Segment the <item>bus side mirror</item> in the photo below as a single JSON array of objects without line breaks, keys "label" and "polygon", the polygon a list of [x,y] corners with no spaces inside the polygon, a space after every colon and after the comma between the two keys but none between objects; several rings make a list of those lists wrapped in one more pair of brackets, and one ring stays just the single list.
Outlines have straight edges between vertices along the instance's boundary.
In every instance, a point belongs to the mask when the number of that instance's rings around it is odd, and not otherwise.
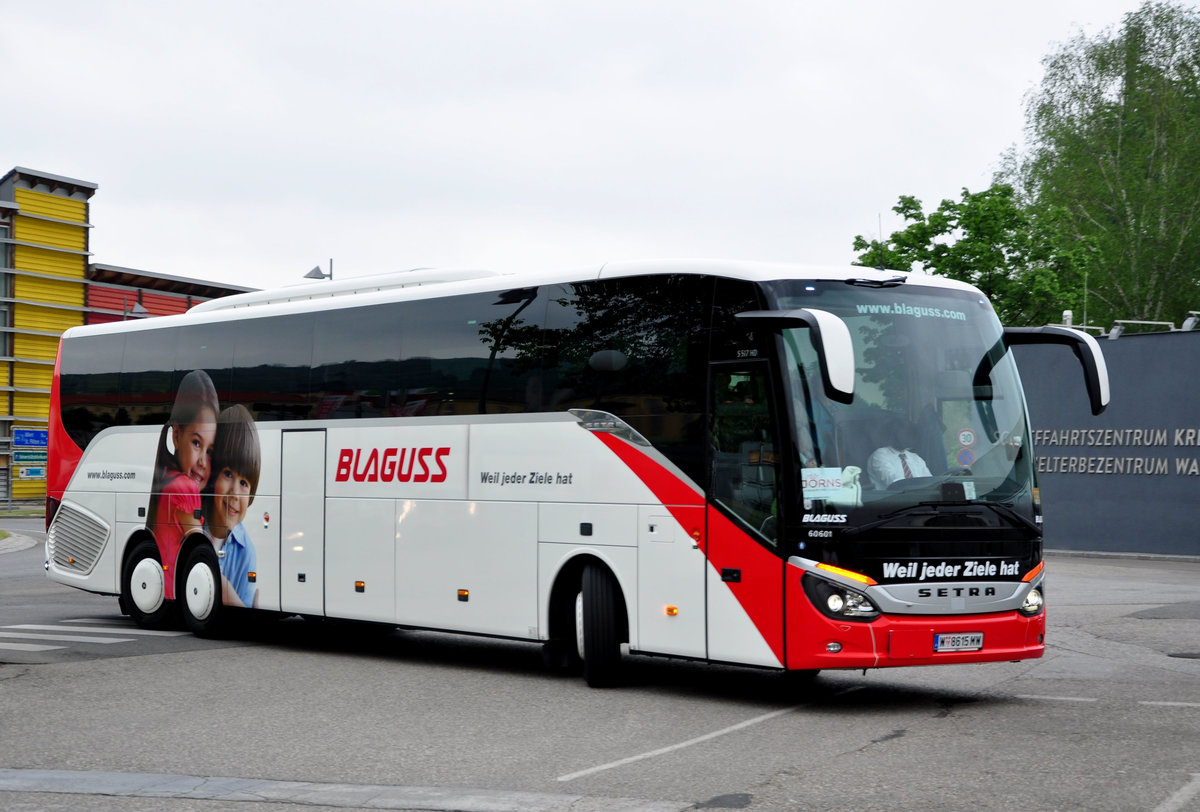
[{"label": "bus side mirror", "polygon": [[791,310],[771,311],[747,311],[734,315],[737,320],[750,323],[754,326],[772,330],[780,330],[790,328],[810,328],[812,341],[818,355],[821,376],[826,396],[836,402],[849,403],[853,400],[855,371],[853,346],[848,326],[841,318],[827,311],[811,308],[803,308]]},{"label": "bus side mirror", "polygon": [[1110,389],[1106,363],[1099,345],[1095,338],[1083,331],[1068,327],[1053,325],[1039,327],[1005,327],[1003,339],[1007,346],[1038,344],[1058,344],[1070,347],[1083,367],[1088,394],[1093,415],[1100,415],[1109,403]]}]

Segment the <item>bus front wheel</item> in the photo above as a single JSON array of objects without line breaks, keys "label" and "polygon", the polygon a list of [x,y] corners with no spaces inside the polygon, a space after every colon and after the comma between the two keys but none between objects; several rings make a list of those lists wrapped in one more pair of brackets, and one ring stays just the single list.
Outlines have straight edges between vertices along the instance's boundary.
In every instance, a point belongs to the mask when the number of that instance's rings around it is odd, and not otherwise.
[{"label": "bus front wheel", "polygon": [[171,604],[165,600],[165,583],[164,572],[157,544],[151,540],[143,540],[136,545],[126,559],[121,581],[121,603],[128,613],[141,628],[152,628],[164,625],[170,615]]},{"label": "bus front wheel", "polygon": [[223,609],[221,578],[218,557],[209,543],[199,543],[188,553],[184,570],[184,581],[180,604],[184,621],[188,629],[198,636],[205,637],[215,635]]},{"label": "bus front wheel", "polygon": [[616,682],[621,657],[620,608],[620,592],[614,576],[606,567],[598,564],[588,564],[583,571],[582,586],[576,602],[576,624],[578,652],[582,660],[584,678],[590,687],[608,687]]}]

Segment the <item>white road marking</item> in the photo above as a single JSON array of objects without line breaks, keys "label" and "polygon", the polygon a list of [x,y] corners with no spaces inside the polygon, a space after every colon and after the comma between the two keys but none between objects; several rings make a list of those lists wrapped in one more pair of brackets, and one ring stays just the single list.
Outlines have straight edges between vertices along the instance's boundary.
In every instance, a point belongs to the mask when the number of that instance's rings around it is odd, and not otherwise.
[{"label": "white road marking", "polygon": [[[1099,698],[1071,696],[1037,695],[1020,694],[1014,698],[1039,701],[1049,701],[1091,703],[1100,702]],[[1200,702],[1178,701],[1164,701],[1138,700],[1137,704],[1146,706],[1200,708]]]},{"label": "white road marking", "polygon": [[[225,777],[74,771],[0,769],[0,792],[44,792],[100,798],[154,798],[160,808],[166,798],[224,800],[228,808],[233,802],[283,803],[324,808],[410,810],[456,810],[460,812],[565,812],[583,809],[598,809],[646,812],[681,812],[695,807],[692,802],[621,798],[595,798],[578,795],[479,789],[277,781]],[[88,800],[80,800],[79,808],[89,808]]]},{"label": "white road marking", "polygon": [[1200,773],[1194,773],[1190,782],[1154,808],[1153,812],[1177,812],[1184,809],[1186,805],[1200,793]]},{"label": "white road marking", "polygon": [[133,642],[133,638],[110,638],[69,635],[6,632],[0,631],[0,638],[11,638],[41,640],[49,640],[67,642],[110,644],[128,642]]},{"label": "white road marking", "polygon": [[[189,632],[177,631],[147,630],[135,628],[104,626],[90,626],[77,625],[73,626],[24,624],[0,627],[1,628],[46,631],[58,631],[69,630],[75,632],[102,633],[112,633],[147,636],[183,636]],[[79,623],[79,621],[65,621],[70,622]]]},{"label": "white road marking", "polygon": [[60,646],[54,646],[5,642],[0,641],[0,650],[6,650],[32,652],[40,652],[61,649],[66,647]]},{"label": "white road marking", "polygon": [[689,740],[608,763],[558,777],[557,781],[564,782],[639,761],[655,757],[676,751],[728,734],[795,711],[804,706],[798,705],[758,716],[725,728]]}]

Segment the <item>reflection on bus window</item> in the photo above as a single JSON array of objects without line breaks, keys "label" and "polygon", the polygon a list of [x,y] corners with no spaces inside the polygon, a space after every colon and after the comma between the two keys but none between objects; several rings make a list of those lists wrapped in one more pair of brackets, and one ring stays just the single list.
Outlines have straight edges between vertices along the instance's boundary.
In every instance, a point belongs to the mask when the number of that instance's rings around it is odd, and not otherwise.
[{"label": "reflection on bus window", "polygon": [[899,504],[931,501],[1028,499],[1032,463],[1023,452],[1027,430],[1014,363],[1000,339],[1000,328],[985,300],[966,292],[934,293],[917,288],[892,290],[879,303],[863,304],[860,292],[842,285],[780,283],[776,307],[818,306],[840,316],[849,328],[855,350],[855,398],[850,405],[832,403],[823,397],[817,354],[808,330],[784,330],[785,382],[790,391],[794,443],[800,466],[818,467],[826,480],[857,481],[862,490],[837,494],[823,489],[819,498],[850,507],[877,507],[877,516],[895,509]]},{"label": "reflection on bus window", "polygon": [[715,499],[774,545],[777,533],[777,488],[779,467],[770,407],[766,364],[720,366],[713,372],[713,415],[712,420],[713,490]]}]

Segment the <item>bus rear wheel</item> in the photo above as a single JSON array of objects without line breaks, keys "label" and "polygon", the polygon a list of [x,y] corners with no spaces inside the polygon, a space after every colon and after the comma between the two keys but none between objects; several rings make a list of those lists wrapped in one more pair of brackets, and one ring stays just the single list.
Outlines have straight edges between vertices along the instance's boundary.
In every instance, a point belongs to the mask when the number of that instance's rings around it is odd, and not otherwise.
[{"label": "bus rear wheel", "polygon": [[184,568],[184,583],[180,603],[183,619],[188,629],[198,636],[208,637],[216,634],[223,611],[221,577],[218,558],[210,544],[202,542],[193,547],[187,556]]},{"label": "bus rear wheel", "polygon": [[165,600],[165,577],[157,544],[150,539],[137,543],[126,559],[122,575],[121,588],[121,602],[123,607],[139,626],[145,628],[154,628],[164,625],[170,616],[172,605]]},{"label": "bus rear wheel", "polygon": [[621,659],[620,592],[614,576],[607,568],[599,564],[588,564],[583,571],[582,588],[576,600],[576,623],[578,652],[582,660],[584,680],[593,688],[608,687],[616,683]]}]

